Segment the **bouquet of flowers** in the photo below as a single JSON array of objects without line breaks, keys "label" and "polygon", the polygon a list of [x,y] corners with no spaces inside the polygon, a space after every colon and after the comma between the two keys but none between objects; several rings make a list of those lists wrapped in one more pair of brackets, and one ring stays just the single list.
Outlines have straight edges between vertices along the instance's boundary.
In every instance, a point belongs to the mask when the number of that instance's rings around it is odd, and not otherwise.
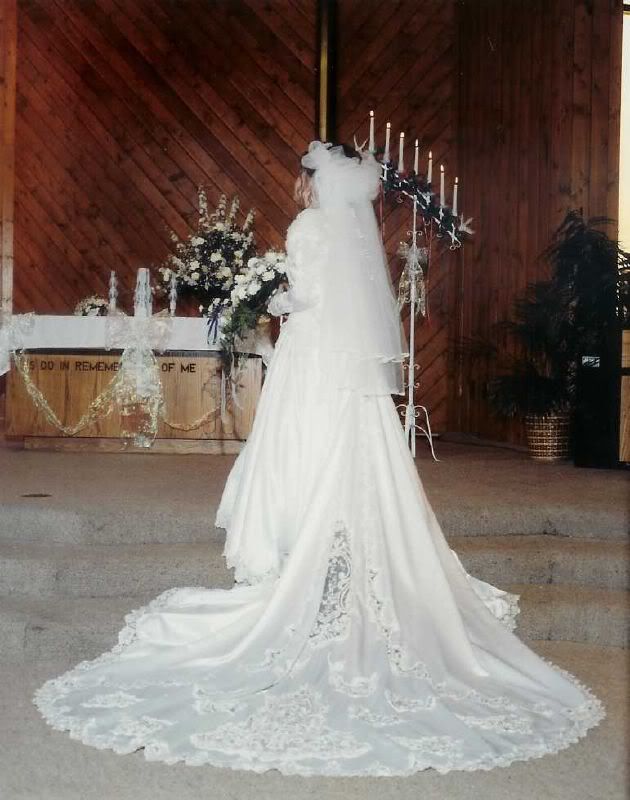
[{"label": "bouquet of flowers", "polygon": [[171,238],[175,245],[175,250],[159,270],[161,288],[167,293],[174,279],[179,295],[193,296],[199,300],[199,311],[207,316],[218,307],[228,305],[234,282],[234,277],[255,253],[255,246],[252,228],[254,213],[251,209],[241,227],[237,224],[236,218],[240,205],[238,197],[232,199],[229,210],[226,196],[222,194],[214,212],[209,215],[206,191],[201,187],[198,192],[199,216],[196,230],[185,240],[181,240],[171,231]]},{"label": "bouquet of flowers", "polygon": [[109,307],[109,301],[96,295],[92,295],[83,299],[75,306],[74,315],[79,316],[103,316],[107,315]]},{"label": "bouquet of flowers", "polygon": [[[264,255],[251,257],[243,268],[234,274],[234,284],[228,302],[224,307],[221,340],[225,361],[231,362],[239,346],[256,327],[259,322],[268,320],[267,305],[270,298],[287,278],[286,273],[286,255],[280,251],[269,250]],[[218,307],[219,300],[214,307]]]}]

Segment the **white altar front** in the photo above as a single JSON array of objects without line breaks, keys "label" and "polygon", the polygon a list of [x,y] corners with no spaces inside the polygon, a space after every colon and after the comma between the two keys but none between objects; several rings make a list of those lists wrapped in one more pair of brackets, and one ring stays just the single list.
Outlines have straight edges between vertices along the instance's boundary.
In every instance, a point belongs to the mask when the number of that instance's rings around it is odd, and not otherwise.
[{"label": "white altar front", "polygon": [[[167,332],[156,358],[159,368],[164,403],[152,452],[237,452],[251,427],[262,383],[263,366],[260,355],[248,354],[242,358],[236,379],[226,379],[218,337],[208,335],[208,322],[205,318],[173,317],[168,319]],[[108,317],[95,316],[33,315],[20,341],[21,358],[26,359],[30,379],[66,428],[76,424],[96,397],[104,392],[120,366],[121,349],[109,348]],[[24,440],[25,448],[133,450],[128,440],[121,438],[121,415],[114,411],[70,436],[59,430],[33,399],[33,392],[28,392],[22,372],[14,364],[7,377],[7,437]]]}]

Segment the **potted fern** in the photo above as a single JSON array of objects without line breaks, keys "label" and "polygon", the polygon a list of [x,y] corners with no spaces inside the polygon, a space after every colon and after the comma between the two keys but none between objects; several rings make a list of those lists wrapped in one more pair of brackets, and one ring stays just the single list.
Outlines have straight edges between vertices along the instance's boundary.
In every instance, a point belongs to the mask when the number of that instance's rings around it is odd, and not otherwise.
[{"label": "potted fern", "polygon": [[551,265],[551,279],[530,284],[522,296],[515,300],[511,319],[500,322],[497,327],[515,341],[517,354],[509,357],[501,356],[497,347],[488,346],[495,359],[495,373],[488,386],[488,398],[495,411],[502,416],[524,418],[530,455],[537,460],[553,461],[569,457],[571,420],[575,409],[576,379],[580,355],[592,349],[605,338],[620,338],[621,324],[629,309],[630,254],[626,253],[598,227],[611,221],[601,216],[585,221],[577,211],[570,211],[542,255]]}]

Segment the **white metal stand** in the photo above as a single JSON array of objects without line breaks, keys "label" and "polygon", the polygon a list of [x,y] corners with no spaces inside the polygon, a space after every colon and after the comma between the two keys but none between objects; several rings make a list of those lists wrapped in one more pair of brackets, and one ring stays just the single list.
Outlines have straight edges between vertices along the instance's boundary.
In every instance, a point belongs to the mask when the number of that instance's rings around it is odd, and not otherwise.
[{"label": "white metal stand", "polygon": [[411,242],[407,256],[407,266],[410,289],[408,302],[410,306],[409,345],[409,360],[404,366],[406,374],[407,402],[399,404],[397,408],[404,411],[404,432],[413,457],[416,455],[416,438],[419,432],[427,438],[433,459],[439,461],[434,451],[433,437],[428,410],[424,405],[415,404],[415,390],[421,385],[416,380],[416,370],[420,369],[419,365],[415,363],[415,325],[417,290],[417,282],[420,271],[420,265],[417,239],[420,234],[417,228],[418,198],[413,196],[413,207],[412,228],[410,232]]}]

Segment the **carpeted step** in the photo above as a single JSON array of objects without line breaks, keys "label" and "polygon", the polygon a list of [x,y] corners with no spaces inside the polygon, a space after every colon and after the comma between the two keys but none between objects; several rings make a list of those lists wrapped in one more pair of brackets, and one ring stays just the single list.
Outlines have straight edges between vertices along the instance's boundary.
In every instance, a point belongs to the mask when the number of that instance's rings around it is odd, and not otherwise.
[{"label": "carpeted step", "polygon": [[[231,573],[225,568],[222,537],[213,536],[206,543],[127,545],[47,545],[36,543],[0,543],[0,596],[8,594],[59,595],[97,597],[133,596],[156,593],[177,585],[231,586]],[[478,578],[500,586],[512,583],[568,583],[612,589],[630,589],[628,545],[620,542],[588,541],[539,536],[535,537],[478,537],[450,538],[450,544],[459,554],[467,570]]]},{"label": "carpeted step", "polygon": [[519,614],[517,634],[524,639],[544,639],[584,642],[600,645],[626,648],[630,647],[630,592],[623,590],[613,590],[571,585],[551,585],[515,584],[505,588],[520,595],[521,614]]},{"label": "carpeted step", "polygon": [[[225,481],[235,458],[228,456],[166,456],[137,454],[57,453],[0,449],[0,541],[113,544],[205,542],[213,533],[214,519]],[[549,535],[591,539],[627,540],[630,527],[630,486],[627,473],[599,470],[579,470],[568,464],[538,464],[509,451],[485,447],[466,447],[445,443],[440,448],[440,463],[433,463],[428,456],[416,464],[429,499],[447,535],[460,536]]]},{"label": "carpeted step", "polygon": [[119,597],[157,594],[173,586],[195,586],[230,587],[234,581],[222,555],[222,542],[215,537],[204,544],[123,545],[119,546],[18,544],[0,543],[0,596],[10,594],[23,594],[40,597],[45,596]]},{"label": "carpeted step", "polygon": [[[67,658],[69,665],[86,658],[92,658],[114,645],[127,613],[145,604],[152,597],[82,598],[64,597],[45,599],[23,596],[3,597],[0,603],[0,660],[7,661]],[[506,588],[521,595],[521,613],[518,619],[517,635],[525,640],[530,638],[584,642],[605,646],[628,647],[628,632],[630,628],[630,593],[618,590],[605,590],[576,586],[536,586],[515,584]]]},{"label": "carpeted step", "polygon": [[551,536],[504,536],[500,537],[449,537],[449,544],[458,554],[468,572],[485,581],[498,585],[506,583],[551,584],[569,583],[611,589],[630,589],[630,542],[573,539]]}]

